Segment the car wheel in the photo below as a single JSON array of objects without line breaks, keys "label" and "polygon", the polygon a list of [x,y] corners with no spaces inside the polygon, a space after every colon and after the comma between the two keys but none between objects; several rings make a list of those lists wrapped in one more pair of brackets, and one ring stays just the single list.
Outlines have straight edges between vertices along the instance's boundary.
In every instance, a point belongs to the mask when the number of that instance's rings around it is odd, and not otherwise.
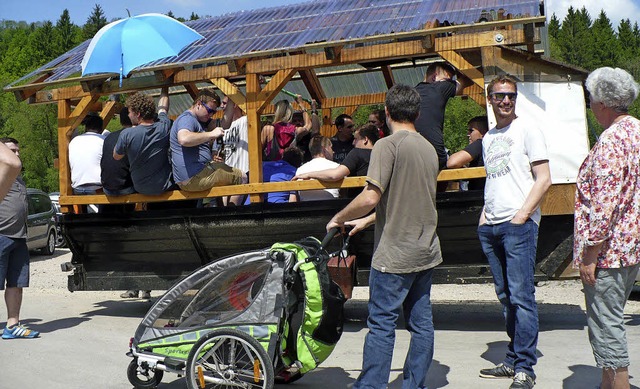
[{"label": "car wheel", "polygon": [[47,245],[41,249],[41,253],[45,255],[51,255],[54,253],[56,246],[56,234],[54,230],[50,230],[47,237]]},{"label": "car wheel", "polygon": [[66,241],[62,235],[59,227],[57,227],[56,230],[56,242],[55,247],[58,248],[65,248],[67,244],[66,245]]}]

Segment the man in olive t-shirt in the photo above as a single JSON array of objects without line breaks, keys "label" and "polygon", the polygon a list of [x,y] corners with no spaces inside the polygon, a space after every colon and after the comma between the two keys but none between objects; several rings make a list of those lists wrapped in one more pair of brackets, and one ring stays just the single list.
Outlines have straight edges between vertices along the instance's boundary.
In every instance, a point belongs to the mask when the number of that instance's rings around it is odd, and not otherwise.
[{"label": "man in olive t-shirt", "polygon": [[[438,158],[434,147],[416,131],[414,124],[420,110],[420,96],[415,89],[405,85],[396,85],[388,91],[385,103],[385,110],[392,135],[379,140],[373,148],[367,176],[367,186],[347,207],[334,216],[327,226],[327,231],[335,227],[354,226],[351,235],[375,222],[374,252],[369,282],[370,293],[369,304],[368,333],[365,340],[362,371],[353,388],[385,388],[388,383],[398,317],[403,314],[411,335],[411,340],[403,371],[403,388],[425,388],[425,379],[433,357],[434,333],[430,297],[433,268],[442,262],[439,240],[436,234],[437,216],[435,205],[437,175],[439,170]],[[361,219],[353,220],[367,215],[375,206],[375,213]]]}]

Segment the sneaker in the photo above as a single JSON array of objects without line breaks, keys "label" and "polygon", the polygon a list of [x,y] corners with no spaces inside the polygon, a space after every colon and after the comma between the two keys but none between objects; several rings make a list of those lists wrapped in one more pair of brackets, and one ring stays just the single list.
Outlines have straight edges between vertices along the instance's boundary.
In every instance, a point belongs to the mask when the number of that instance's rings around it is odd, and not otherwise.
[{"label": "sneaker", "polygon": [[37,331],[28,329],[27,327],[23,325],[17,324],[11,328],[7,327],[4,328],[2,336],[2,339],[9,339],[30,338],[37,338],[41,334]]},{"label": "sneaker", "polygon": [[515,372],[513,368],[507,366],[501,363],[494,367],[480,370],[479,376],[483,378],[506,378],[513,379],[515,375]]},{"label": "sneaker", "polygon": [[139,291],[137,290],[128,290],[120,295],[121,298],[137,298],[139,294]]},{"label": "sneaker", "polygon": [[535,383],[534,379],[525,373],[523,372],[519,372],[515,374],[513,382],[509,388],[510,389],[531,389],[534,387]]},{"label": "sneaker", "polygon": [[143,299],[149,299],[151,298],[150,291],[143,291],[141,294],[140,298]]}]

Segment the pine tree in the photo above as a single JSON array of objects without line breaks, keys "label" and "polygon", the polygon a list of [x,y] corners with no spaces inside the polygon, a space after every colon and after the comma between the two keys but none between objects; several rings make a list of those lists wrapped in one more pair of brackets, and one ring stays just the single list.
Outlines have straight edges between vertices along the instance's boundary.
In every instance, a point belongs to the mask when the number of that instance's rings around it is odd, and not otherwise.
[{"label": "pine tree", "polygon": [[584,7],[579,11],[575,11],[573,7],[570,7],[559,32],[557,41],[559,51],[560,59],[568,63],[588,69],[593,69],[593,51],[595,50],[590,32],[591,22],[590,16]]},{"label": "pine tree", "polygon": [[622,19],[618,27],[617,37],[618,39],[620,50],[620,60],[625,61],[638,55],[639,51],[637,41],[632,28],[631,23],[629,19]]},{"label": "pine tree", "polygon": [[42,26],[29,36],[29,46],[26,50],[31,53],[33,58],[31,64],[34,68],[43,65],[56,57],[57,57],[57,49],[50,43],[55,41],[55,35],[53,25],[50,21],[45,21]]},{"label": "pine tree", "polygon": [[98,31],[107,24],[107,20],[101,6],[99,4],[95,4],[91,15],[87,19],[86,23],[83,27],[83,36],[84,40],[93,38]]},{"label": "pine tree", "polygon": [[559,20],[555,14],[556,13],[553,13],[549,22],[548,27],[548,33],[551,38],[557,39],[560,31],[560,24]]},{"label": "pine tree", "polygon": [[594,22],[591,28],[592,38],[593,38],[592,45],[595,49],[593,52],[593,61],[592,66],[595,68],[604,66],[615,67],[619,60],[620,52],[620,44],[612,27],[611,23],[603,9],[597,18]]},{"label": "pine tree", "polygon": [[200,19],[200,16],[197,14],[193,12],[192,12],[190,16],[189,20],[191,20],[191,21]]},{"label": "pine tree", "polygon": [[74,47],[79,43],[76,39],[78,27],[74,24],[71,21],[68,9],[64,9],[55,26],[55,47],[57,55],[60,55],[65,53]]}]

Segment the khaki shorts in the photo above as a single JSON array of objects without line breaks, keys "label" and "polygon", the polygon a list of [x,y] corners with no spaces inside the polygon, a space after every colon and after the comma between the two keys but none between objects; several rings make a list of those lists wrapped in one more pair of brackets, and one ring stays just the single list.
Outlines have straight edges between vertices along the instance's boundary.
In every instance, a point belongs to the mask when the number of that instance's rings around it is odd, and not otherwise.
[{"label": "khaki shorts", "polygon": [[596,269],[596,283],[595,287],[584,285],[589,338],[597,367],[615,369],[626,367],[630,364],[625,326],[624,307],[633,288],[634,282],[640,268],[640,264],[629,267],[620,268]]},{"label": "khaki shorts", "polygon": [[194,176],[185,184],[179,184],[180,189],[183,190],[193,192],[207,190],[217,186],[236,185],[242,183],[243,174],[239,169],[231,167],[223,163],[217,162],[209,162],[199,173]]}]

